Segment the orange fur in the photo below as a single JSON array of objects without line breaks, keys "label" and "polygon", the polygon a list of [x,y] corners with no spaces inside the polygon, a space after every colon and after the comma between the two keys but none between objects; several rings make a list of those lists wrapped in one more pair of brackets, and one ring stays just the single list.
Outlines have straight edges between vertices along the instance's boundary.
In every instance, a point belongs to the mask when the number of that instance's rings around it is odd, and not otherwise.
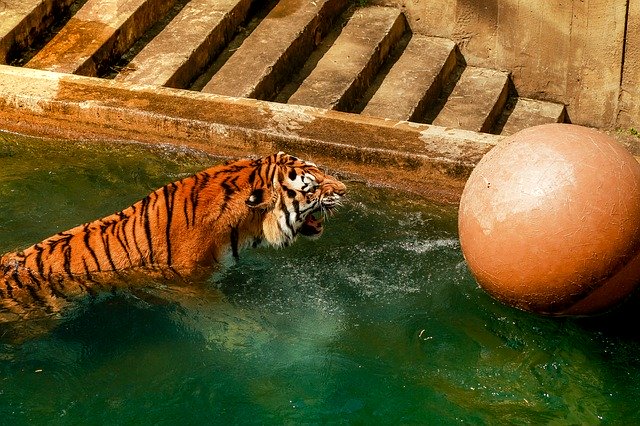
[{"label": "orange fur", "polygon": [[132,274],[186,278],[216,267],[245,247],[264,243],[278,247],[291,244],[299,232],[319,235],[322,227],[312,214],[316,210],[331,210],[345,192],[345,185],[319,170],[315,165],[281,153],[257,160],[245,159],[210,168],[185,179],[166,185],[123,211],[55,235],[22,251],[5,254],[0,260],[0,297],[5,311],[22,316],[34,310],[50,312],[59,312],[72,297],[92,294],[120,283],[130,284]]}]

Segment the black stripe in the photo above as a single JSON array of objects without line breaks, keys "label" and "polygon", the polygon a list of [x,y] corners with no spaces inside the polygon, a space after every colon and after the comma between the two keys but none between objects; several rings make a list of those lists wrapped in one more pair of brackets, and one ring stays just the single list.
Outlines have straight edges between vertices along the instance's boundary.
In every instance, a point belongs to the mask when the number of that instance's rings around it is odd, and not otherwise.
[{"label": "black stripe", "polygon": [[67,241],[65,245],[62,250],[63,252],[64,260],[63,267],[65,271],[70,278],[73,276],[71,269],[71,258],[72,260],[71,251],[71,246],[68,240]]},{"label": "black stripe", "polygon": [[16,284],[19,288],[25,288],[30,295],[31,299],[38,304],[42,306],[48,305],[45,301],[29,283],[22,283],[18,274],[15,270],[11,277]]},{"label": "black stripe", "polygon": [[300,208],[300,204],[298,200],[294,199],[293,198],[292,203],[296,217],[295,215],[294,223],[300,220],[301,213]]},{"label": "black stripe", "polygon": [[248,178],[248,182],[251,187],[254,187],[254,183],[256,178],[256,176],[258,173],[259,167],[254,167],[254,168],[251,172]]},{"label": "black stripe", "polygon": [[152,235],[150,223],[149,218],[149,211],[148,211],[150,200],[149,196],[142,200],[141,219],[145,222],[143,224],[147,241],[148,248],[149,262],[154,265],[154,257],[152,243]]},{"label": "black stripe", "polygon": [[15,300],[13,293],[13,287],[9,281],[7,280],[5,280],[5,286],[8,298]]},{"label": "black stripe", "polygon": [[89,269],[85,259],[83,257],[83,264],[86,276],[90,278],[91,277],[91,273]]},{"label": "black stripe", "polygon": [[20,289],[24,288],[24,286],[22,282],[19,277],[17,270],[14,270],[11,275],[11,278],[13,281],[17,286]]},{"label": "black stripe", "polygon": [[[64,293],[64,292],[57,289],[51,275],[50,273],[47,279],[49,283],[49,286],[47,286],[51,293],[53,297],[59,298],[63,300],[67,301],[71,300]],[[58,284],[61,285],[63,284],[61,280],[59,278],[58,280]]]},{"label": "black stripe", "polygon": [[238,177],[237,176],[233,177],[228,177],[223,180],[220,184],[222,188],[224,193],[224,197],[220,206],[220,210],[218,215],[215,220],[217,220],[224,214],[228,207],[229,201],[231,200],[232,196],[239,188],[236,183]]},{"label": "black stripe", "polygon": [[85,224],[84,231],[83,229],[84,235],[83,240],[85,247],[89,252],[93,259],[96,265],[96,267],[98,271],[102,271],[101,265],[95,252],[91,246],[89,241],[90,239],[90,235],[89,226]]},{"label": "black stripe", "polygon": [[41,280],[37,278],[31,269],[27,269],[27,272],[32,283],[34,283],[39,289],[41,286]]},{"label": "black stripe", "polygon": [[188,203],[189,199],[188,197],[184,197],[183,200],[183,213],[185,221],[186,226],[187,230],[190,226],[189,216],[188,211]]},{"label": "black stripe", "polygon": [[172,183],[172,184],[165,186],[163,190],[165,198],[166,220],[166,230],[167,258],[167,265],[171,265],[172,261],[171,236],[170,231],[172,221],[172,217],[174,205],[174,196],[176,189],[176,185]]},{"label": "black stripe", "polygon": [[109,235],[105,232],[106,230],[105,228],[101,228],[101,235],[100,235],[103,246],[104,251],[108,261],[111,267],[112,272],[113,271],[117,270],[112,257],[111,255],[111,251],[109,241]]},{"label": "black stripe", "polygon": [[[74,236],[73,235],[64,233],[59,233],[54,236],[46,240],[45,241],[48,246],[49,250],[50,254],[51,253],[56,249],[58,245],[68,243],[69,239],[70,239]],[[57,239],[53,239],[56,238],[57,236]]]},{"label": "black stripe", "polygon": [[276,174],[277,173],[279,168],[278,167],[276,164],[274,164],[269,167],[268,172],[266,183],[269,187],[272,183]]},{"label": "black stripe", "polygon": [[144,256],[137,241],[136,230],[136,228],[137,216],[134,216],[132,226],[133,243],[137,250],[140,258],[140,263],[142,267],[146,266],[146,261]]},{"label": "black stripe", "polygon": [[[153,193],[149,194],[149,199],[151,203],[150,206],[151,209],[154,209],[158,200],[159,196],[158,196],[157,192],[154,191]],[[150,199],[153,198],[153,200]]]},{"label": "black stripe", "polygon": [[193,178],[194,181],[190,191],[190,199],[192,207],[192,218],[191,223],[195,226],[196,211],[198,204],[198,196],[199,192],[198,187],[199,187],[200,179],[198,175],[194,175]]},{"label": "black stripe", "polygon": [[231,230],[230,240],[231,242],[232,253],[233,257],[237,260],[239,259],[238,247],[239,239],[239,235],[238,228],[234,226]]},{"label": "black stripe", "polygon": [[209,180],[211,180],[211,175],[207,172],[203,172],[199,174],[201,175],[202,179],[198,181],[196,185],[191,188],[191,193],[192,213],[192,218],[191,222],[195,225],[196,221],[196,210],[200,201],[200,194],[202,193],[202,189],[209,184]]},{"label": "black stripe", "polygon": [[[93,285],[97,285],[99,284],[93,277],[91,273],[85,260],[83,258],[83,262],[85,271],[85,275],[84,279]],[[86,285],[85,284],[84,289],[90,294],[95,295],[96,293],[92,290],[90,286]]]},{"label": "black stripe", "polygon": [[[290,222],[290,213],[285,204],[281,202],[281,208],[285,215],[286,220],[285,222],[287,226],[291,231],[291,236],[295,235],[295,231],[291,223]],[[276,222],[279,224],[279,221]]]},{"label": "black stripe", "polygon": [[37,243],[34,247],[34,250],[36,250],[36,265],[39,275],[44,278],[45,276],[44,272],[45,265],[44,267],[44,262],[42,258],[43,253],[43,249],[41,245]]},{"label": "black stripe", "polygon": [[[118,242],[121,246],[127,258],[130,265],[133,266],[133,263],[130,256],[129,251],[130,250],[125,228],[126,222],[122,221],[117,224],[113,227],[113,234],[116,238]],[[124,236],[124,241],[123,239]]]},{"label": "black stripe", "polygon": [[228,177],[224,179],[220,185],[223,189],[224,193],[224,199],[225,205],[229,201],[235,192],[239,190],[239,188],[237,184],[238,176]]},{"label": "black stripe", "polygon": [[[253,180],[253,184],[252,187],[255,188],[262,188],[268,185],[266,185],[265,177],[268,171],[269,166],[268,164],[264,164],[255,169],[255,175],[252,180]],[[257,179],[258,183],[255,183]]]}]

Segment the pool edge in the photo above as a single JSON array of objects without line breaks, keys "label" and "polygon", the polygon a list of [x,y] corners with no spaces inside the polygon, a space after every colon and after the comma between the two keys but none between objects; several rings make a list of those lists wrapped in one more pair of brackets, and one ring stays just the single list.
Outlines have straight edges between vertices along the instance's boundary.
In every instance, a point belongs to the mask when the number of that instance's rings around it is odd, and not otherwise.
[{"label": "pool edge", "polygon": [[217,95],[177,89],[117,82],[109,80],[0,65],[0,129],[32,136],[92,140],[99,139],[133,141],[155,144],[162,143],[201,149],[212,154],[226,156],[263,155],[282,150],[310,159],[340,172],[355,175],[373,183],[389,185],[417,193],[434,201],[452,203],[458,201],[468,174],[487,151],[501,140],[501,136],[402,121],[397,121],[308,107]]}]

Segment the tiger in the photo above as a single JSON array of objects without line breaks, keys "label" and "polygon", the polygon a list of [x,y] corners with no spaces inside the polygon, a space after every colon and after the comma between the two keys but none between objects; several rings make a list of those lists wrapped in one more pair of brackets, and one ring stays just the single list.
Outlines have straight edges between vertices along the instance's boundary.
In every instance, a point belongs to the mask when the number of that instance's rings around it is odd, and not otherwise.
[{"label": "tiger", "polygon": [[4,312],[4,321],[41,315],[57,315],[74,300],[108,290],[114,291],[117,282],[132,283],[131,276],[156,276],[185,279],[206,274],[239,258],[240,251],[249,247],[270,246],[278,248],[291,245],[299,234],[311,238],[322,235],[324,218],[338,206],[346,192],[345,184],[323,171],[315,164],[281,152],[272,155],[257,159],[247,158],[223,163],[162,187],[124,210],[54,235],[23,250],[4,254],[0,259],[0,311]]}]

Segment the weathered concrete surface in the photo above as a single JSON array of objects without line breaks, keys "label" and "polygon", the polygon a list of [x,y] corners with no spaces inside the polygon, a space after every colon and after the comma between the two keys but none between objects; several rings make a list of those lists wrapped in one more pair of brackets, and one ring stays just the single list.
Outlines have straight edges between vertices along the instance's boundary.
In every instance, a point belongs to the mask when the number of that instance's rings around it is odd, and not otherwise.
[{"label": "weathered concrete surface", "polygon": [[[619,91],[625,19],[625,4],[619,1],[601,0],[580,1],[574,0],[569,8],[567,4],[543,5],[540,9],[531,7],[528,17],[534,14],[539,23],[536,29],[538,36],[514,51],[505,50],[504,54],[516,72],[514,79],[518,92],[523,96],[566,103],[573,123],[602,127],[614,126]],[[533,64],[520,62],[517,51],[541,55]],[[551,88],[556,87],[560,96],[550,96],[545,84]],[[523,42],[519,36],[508,41],[505,33],[503,43]],[[513,25],[526,25],[528,16],[516,20]]]},{"label": "weathered concrete surface", "polygon": [[136,56],[114,79],[135,83],[184,88],[196,77],[203,72],[206,66],[223,48],[246,17],[252,0],[191,0],[165,28],[139,52]]},{"label": "weathered concrete surface", "polygon": [[[640,73],[638,64],[640,55],[640,3],[627,0],[575,0],[544,2],[526,2],[515,0],[370,0],[370,3],[398,7],[405,13],[413,34],[450,38],[458,44],[469,65],[512,71],[515,89],[521,96],[567,104],[567,114],[573,123],[609,128],[613,127],[635,128],[640,120]],[[47,29],[53,8],[66,8],[72,0],[5,0],[0,3],[0,62],[7,62],[7,55],[30,44],[35,35]],[[119,49],[108,49],[118,44],[108,41],[91,60],[81,54],[87,63],[59,71],[93,74],[93,68],[109,67],[110,56]],[[92,4],[96,16],[103,11],[114,16],[142,0],[89,0],[75,19],[81,17]],[[57,38],[63,44],[75,44],[78,52],[93,45],[94,41],[74,33],[67,26]],[[148,12],[163,16],[159,9],[170,6],[173,1],[150,0]],[[91,31],[109,41],[109,24],[98,22]],[[120,33],[128,35],[116,38],[123,41],[131,39],[125,25]],[[91,24],[80,25],[72,19],[70,24],[83,31]],[[48,69],[59,69],[54,66],[33,62],[30,66],[41,66]],[[287,0],[293,4],[304,6],[312,1]],[[68,56],[58,53],[63,61],[68,60]],[[269,41],[273,43],[279,37],[272,36]]]},{"label": "weathered concrete surface", "polygon": [[[622,122],[640,122],[640,96],[635,95],[640,85],[640,72],[626,70],[630,64],[633,69],[637,68],[640,45],[637,41],[639,35],[640,5],[634,0],[569,0],[563,1],[473,0],[373,0],[374,3],[402,7],[414,33],[450,38],[458,44],[469,65],[511,71],[516,90],[521,96],[566,104],[568,115],[573,123],[603,128],[616,127],[618,111],[630,111],[630,119],[621,117]],[[629,5],[628,40],[624,44],[626,6]],[[622,86],[623,104],[619,106],[620,76],[624,70],[625,76]]]},{"label": "weathered concrete surface", "polygon": [[23,49],[33,42],[34,38],[45,30],[51,23],[55,16],[58,16],[61,12],[69,7],[73,0],[4,0],[0,2],[0,64],[7,64],[13,52]]},{"label": "weathered concrete surface", "polygon": [[[78,11],[61,30],[26,66],[75,74],[114,76],[116,80],[181,88],[201,88],[205,91],[231,96],[273,100],[352,112],[361,111],[366,115],[430,123],[440,109],[442,85],[460,57],[451,40],[408,33],[404,14],[400,9],[385,7],[356,7],[348,0],[322,0],[307,2],[296,0],[281,0],[262,7],[259,12],[249,8],[260,4],[251,0],[90,0],[70,7]],[[462,124],[470,130],[488,131],[501,105],[480,92],[494,89],[485,83],[464,102],[462,113],[447,122],[444,115],[436,123],[451,126]],[[470,123],[475,114],[488,109],[488,117],[477,125]],[[154,27],[132,50],[121,56],[150,25]],[[233,41],[234,47],[228,45],[229,39],[238,31],[245,33]],[[240,25],[249,18],[251,29],[244,31]],[[460,107],[454,102],[445,106],[445,111]],[[35,13],[15,7],[21,13],[31,15]],[[131,61],[132,51],[140,52]],[[116,76],[115,68],[123,68]]]},{"label": "weathered concrete surface", "polygon": [[262,99],[271,99],[290,73],[302,65],[311,52],[327,33],[333,20],[347,7],[347,0],[317,0],[310,2],[302,2],[298,0],[281,0],[278,3],[231,57],[212,78],[202,91],[224,95]]},{"label": "weathered concrete surface", "polygon": [[0,66],[0,128],[33,135],[69,138],[116,139],[192,146],[218,155],[239,156],[253,154],[261,155],[283,150],[314,160],[344,173],[352,174],[373,182],[396,186],[419,193],[437,201],[456,202],[459,198],[466,178],[476,163],[502,137],[393,120],[386,120],[308,107],[280,104],[250,99],[234,98],[175,89],[135,85],[80,76]]},{"label": "weathered concrete surface", "polygon": [[619,103],[618,108],[617,127],[627,130],[640,128],[640,2],[636,1],[628,1],[628,17],[626,35],[625,52]]},{"label": "weathered concrete surface", "polygon": [[514,108],[507,120],[500,134],[504,136],[510,135],[526,128],[542,124],[557,123],[563,122],[565,117],[565,105],[523,98],[518,98]]},{"label": "weathered concrete surface", "polygon": [[349,110],[358,100],[387,56],[390,49],[398,42],[405,30],[405,18],[397,8],[368,7],[357,10],[343,29],[333,45],[318,63],[316,67],[289,99],[289,104],[307,105],[326,109]]},{"label": "weathered concrete surface", "polygon": [[451,40],[417,35],[413,35],[401,56],[388,73],[380,86],[363,110],[362,114],[400,120],[419,121],[425,113],[426,105],[437,99],[443,87],[443,83],[456,65],[455,45]]},{"label": "weathered concrete surface", "polygon": [[89,0],[48,44],[27,63],[27,67],[66,73],[74,73],[92,76],[98,75],[98,68],[108,66],[110,59],[123,53],[156,21],[173,6],[174,0]]},{"label": "weathered concrete surface", "polygon": [[466,67],[444,106],[441,111],[433,122],[434,125],[457,128],[481,132],[489,132],[503,108],[508,96],[508,89],[509,77],[507,73],[485,68]]}]

